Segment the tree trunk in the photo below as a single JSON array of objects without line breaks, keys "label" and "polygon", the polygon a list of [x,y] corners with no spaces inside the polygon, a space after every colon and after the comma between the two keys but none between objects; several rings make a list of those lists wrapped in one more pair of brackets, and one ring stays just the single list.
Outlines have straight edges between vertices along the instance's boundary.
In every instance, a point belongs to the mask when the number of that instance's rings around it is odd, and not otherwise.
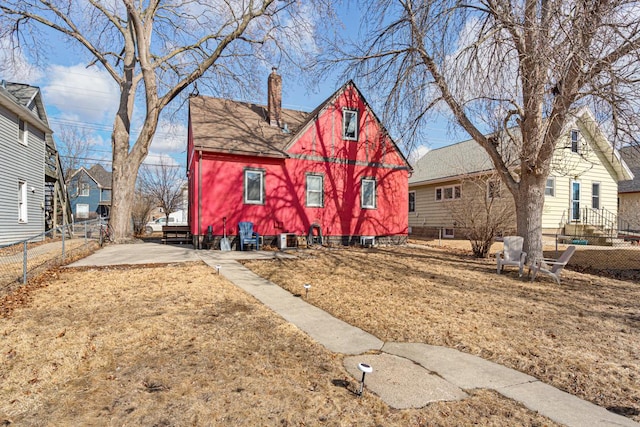
[{"label": "tree trunk", "polygon": [[545,176],[526,173],[521,176],[518,196],[516,200],[517,234],[524,237],[524,246],[523,250],[527,252],[527,263],[530,264],[537,258],[542,258],[542,216],[544,204],[544,192],[546,181]]},{"label": "tree trunk", "polygon": [[133,170],[135,166],[123,161],[121,165],[116,165],[114,160],[112,180],[112,203],[110,220],[110,224],[113,230],[114,242],[119,243],[123,243],[131,236],[132,232],[131,214],[132,210],[135,191],[135,179],[137,175],[137,170]]}]

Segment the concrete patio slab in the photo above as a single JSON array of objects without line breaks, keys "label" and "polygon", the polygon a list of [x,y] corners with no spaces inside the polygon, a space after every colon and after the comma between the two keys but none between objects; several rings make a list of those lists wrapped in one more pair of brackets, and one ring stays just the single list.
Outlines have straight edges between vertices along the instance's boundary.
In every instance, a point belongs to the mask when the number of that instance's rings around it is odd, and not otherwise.
[{"label": "concrete patio slab", "polygon": [[393,355],[383,353],[378,355],[368,354],[346,357],[343,362],[345,369],[355,378],[359,380],[362,378],[362,373],[358,368],[358,363],[365,363],[373,367],[373,372],[365,376],[365,391],[369,390],[376,394],[390,406],[397,409],[420,408],[432,402],[460,400],[469,396],[459,388],[435,374],[427,370],[410,360]]}]

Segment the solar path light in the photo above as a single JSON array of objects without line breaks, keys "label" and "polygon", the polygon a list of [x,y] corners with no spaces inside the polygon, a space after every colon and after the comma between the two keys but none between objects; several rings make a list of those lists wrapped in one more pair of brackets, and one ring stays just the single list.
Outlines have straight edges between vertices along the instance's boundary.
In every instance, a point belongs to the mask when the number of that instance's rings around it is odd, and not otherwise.
[{"label": "solar path light", "polygon": [[216,269],[218,276],[220,273],[221,265],[215,265],[215,269]]},{"label": "solar path light", "polygon": [[369,365],[364,363],[359,363],[358,365],[358,369],[363,372],[362,373],[362,377],[358,394],[358,396],[362,396],[364,387],[365,377],[366,373],[371,373],[373,372],[373,368]]},{"label": "solar path light", "polygon": [[309,284],[304,284],[305,292],[305,299],[308,299],[308,294],[309,290],[311,287],[311,285]]}]

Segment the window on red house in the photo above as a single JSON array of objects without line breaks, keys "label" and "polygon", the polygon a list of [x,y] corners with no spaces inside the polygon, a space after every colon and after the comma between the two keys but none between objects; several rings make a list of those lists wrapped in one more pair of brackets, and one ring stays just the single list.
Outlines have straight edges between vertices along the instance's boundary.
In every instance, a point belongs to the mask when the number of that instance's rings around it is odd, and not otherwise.
[{"label": "window on red house", "polygon": [[375,179],[371,178],[363,178],[361,182],[361,207],[364,209],[376,209],[376,183]]},{"label": "window on red house", "polygon": [[265,198],[265,188],[264,183],[265,171],[260,169],[253,169],[247,168],[244,172],[244,204],[264,204]]},{"label": "window on red house", "polygon": [[306,207],[323,207],[324,197],[323,176],[320,174],[307,174],[306,179]]}]

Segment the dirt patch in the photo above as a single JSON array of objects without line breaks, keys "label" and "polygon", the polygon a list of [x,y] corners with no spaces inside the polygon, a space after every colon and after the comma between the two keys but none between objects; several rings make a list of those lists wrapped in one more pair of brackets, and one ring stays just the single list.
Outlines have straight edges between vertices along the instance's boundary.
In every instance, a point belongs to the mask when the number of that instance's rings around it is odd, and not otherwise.
[{"label": "dirt patch", "polygon": [[350,392],[358,386],[342,367],[342,356],[331,353],[201,263],[160,266],[72,269],[53,271],[38,284],[28,288],[27,297],[15,302],[0,320],[0,425],[273,425],[456,426],[463,424],[503,426],[521,425],[528,426],[555,425],[547,419],[496,393],[482,390],[470,391],[471,397],[461,402],[437,403],[418,410],[393,410],[368,391],[359,399]]},{"label": "dirt patch", "polygon": [[425,247],[421,248],[381,248],[366,250],[311,251],[298,260],[256,261],[246,264],[254,271],[293,293],[301,293],[304,282],[312,285],[309,301],[337,317],[386,341],[419,342],[456,348],[529,374],[570,393],[640,421],[640,292],[639,284],[568,271],[563,272],[562,285],[558,285],[549,277],[541,277],[532,283],[517,277],[517,268],[507,268],[506,274],[496,275],[494,259],[474,259],[463,249]]}]

